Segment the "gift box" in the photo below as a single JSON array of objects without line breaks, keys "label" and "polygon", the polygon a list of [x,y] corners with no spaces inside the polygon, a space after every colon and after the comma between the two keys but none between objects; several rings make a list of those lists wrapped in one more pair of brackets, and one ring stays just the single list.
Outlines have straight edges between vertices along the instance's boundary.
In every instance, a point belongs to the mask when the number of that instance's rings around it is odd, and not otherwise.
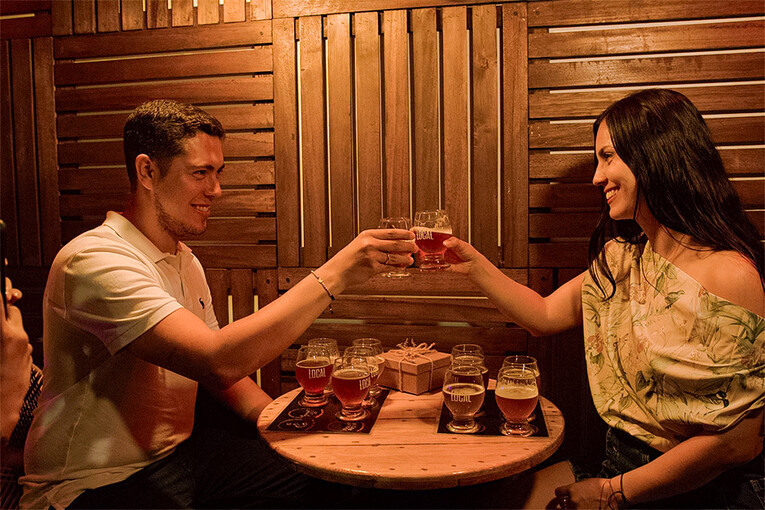
[{"label": "gift box", "polygon": [[384,369],[377,382],[382,386],[413,394],[420,394],[442,386],[445,373],[450,364],[451,357],[448,353],[439,352],[424,344],[417,346],[401,344],[396,348],[382,354],[385,361]]}]

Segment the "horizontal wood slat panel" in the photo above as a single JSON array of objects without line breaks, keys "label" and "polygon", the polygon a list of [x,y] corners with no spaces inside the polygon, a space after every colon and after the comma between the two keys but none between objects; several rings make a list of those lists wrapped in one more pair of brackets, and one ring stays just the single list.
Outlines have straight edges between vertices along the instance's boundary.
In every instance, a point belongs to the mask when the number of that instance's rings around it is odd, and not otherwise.
[{"label": "horizontal wood slat panel", "polygon": [[765,75],[765,68],[762,64],[763,52],[749,53],[679,56],[668,58],[643,58],[570,62],[556,62],[529,61],[529,88],[552,88],[597,85],[607,85],[651,83],[659,81],[664,83],[704,81],[716,80],[725,81],[752,79],[762,79]]},{"label": "horizontal wood slat panel", "polygon": [[272,0],[273,17],[278,18],[358,12],[433,7],[439,7],[449,5],[458,5],[468,3],[472,5],[491,3],[502,3],[508,0],[472,0],[468,2],[458,0],[339,0],[308,2],[304,0]]},{"label": "horizontal wood slat panel", "polygon": [[[609,90],[594,89],[567,93],[554,93],[544,90],[529,91],[529,117],[535,118],[597,117],[606,107],[637,89]],[[687,96],[702,113],[738,112],[765,109],[765,83],[745,84],[718,86],[678,87],[674,89]]]},{"label": "horizontal wood slat panel", "polygon": [[[273,213],[275,209],[273,190],[223,190],[222,196],[215,201],[212,210],[213,216],[232,216],[253,215],[259,213]],[[63,194],[60,198],[60,210],[62,216],[94,216],[105,215],[108,210],[116,210],[120,212],[127,202],[128,193],[101,192],[92,194],[74,195]]]},{"label": "horizontal wood slat panel", "polygon": [[[366,283],[348,288],[343,294],[389,295],[460,296],[476,296],[483,295],[470,281],[465,275],[454,273],[434,274],[430,272],[422,272],[415,268],[410,268],[411,277],[403,279],[392,279],[379,275],[371,278]],[[279,268],[279,291],[287,291],[309,274],[310,268]],[[524,269],[501,269],[502,272],[522,284],[528,284],[528,272]]]},{"label": "horizontal wood slat panel", "polygon": [[268,267],[275,267],[276,261],[276,245],[242,245],[236,244],[202,245],[195,242],[186,242],[205,268],[217,268],[244,269]]},{"label": "horizontal wood slat panel", "polygon": [[51,11],[51,0],[3,0],[0,4],[0,15],[9,15],[29,13],[40,11]]},{"label": "horizontal wood slat panel", "polygon": [[587,267],[587,258],[588,242],[581,242],[579,243],[541,243],[537,244],[533,243],[529,244],[529,263],[530,267],[538,267],[542,268],[549,267],[573,267],[578,268]]},{"label": "horizontal wood slat panel", "polygon": [[[267,20],[237,24],[210,26],[180,27],[125,33],[106,34],[94,36],[81,36],[59,37],[54,40],[54,54],[56,59],[68,59],[155,53],[185,50],[196,50],[206,48],[220,48],[271,43],[271,21]],[[177,2],[173,2],[174,9]]]},{"label": "horizontal wood slat panel", "polygon": [[7,19],[0,21],[0,39],[22,39],[48,36],[52,36],[52,21],[50,13],[46,12],[36,12],[34,17],[26,18]]},{"label": "horizontal wood slat panel", "polygon": [[752,21],[683,25],[675,25],[645,28],[552,33],[544,32],[533,32],[529,34],[529,58],[537,58],[567,57],[651,53],[690,50],[706,50],[761,47],[765,38],[765,20]]},{"label": "horizontal wood slat panel", "polygon": [[183,78],[270,72],[272,68],[272,58],[270,46],[225,51],[202,52],[169,56],[143,57],[138,58],[95,62],[57,63],[55,67],[55,77],[57,86],[131,82],[159,79]]},{"label": "horizontal wood slat panel", "polygon": [[[84,165],[115,165],[124,163],[123,145],[121,139],[112,141],[80,142],[60,142],[58,148],[59,165],[79,164]],[[225,158],[264,157],[273,156],[273,133],[269,132],[252,134],[233,134],[226,137],[224,141],[224,154]]]},{"label": "horizontal wood slat panel", "polygon": [[[593,148],[593,140],[592,123],[552,123],[548,121],[536,121],[529,124],[529,144],[531,149],[550,148]],[[705,119],[716,144],[757,144],[765,142],[765,115],[761,116]]]},{"label": "horizontal wood slat panel", "polygon": [[382,320],[392,317],[402,321],[437,322],[445,321],[456,322],[507,322],[501,315],[494,305],[486,299],[472,299],[468,300],[450,299],[414,299],[383,297],[363,297],[339,295],[333,303],[333,312],[325,311],[321,317],[339,319]]},{"label": "horizontal wood slat panel", "polygon": [[[124,125],[130,112],[120,112],[85,115],[62,114],[56,117],[58,139],[95,137],[99,138],[112,137],[122,137]],[[262,129],[273,128],[273,103],[259,103],[255,104],[228,106],[202,106],[204,110],[217,118],[227,130]],[[245,87],[258,86],[251,78],[232,80],[241,82],[236,86]]]},{"label": "horizontal wood slat panel", "polygon": [[683,0],[665,0],[660,2],[649,0],[611,0],[607,2],[599,2],[591,0],[549,0],[537,2],[531,2],[529,8],[529,26],[535,27],[544,26],[562,26],[569,25],[671,20],[719,17],[730,17],[762,15],[765,11],[761,0],[744,0],[733,2],[721,2],[717,0],[697,0],[690,2]]},{"label": "horizontal wood slat panel", "polygon": [[[529,207],[546,208],[591,208],[600,209],[602,201],[602,193],[600,188],[591,184],[577,183],[567,184],[559,183],[551,184],[529,184]],[[749,207],[760,206],[765,203],[765,187],[762,180],[732,181],[733,187],[738,193],[744,206]]]},{"label": "horizontal wood slat panel", "polygon": [[273,80],[271,75],[257,75],[247,82],[253,86],[242,87],[241,81],[226,79],[194,79],[107,87],[87,88],[82,89],[64,88],[56,89],[56,107],[59,112],[119,110],[133,109],[139,104],[152,99],[171,99],[194,104],[273,100]]},{"label": "horizontal wood slat panel", "polygon": [[[590,153],[580,154],[570,154],[550,153],[546,151],[531,151],[529,155],[529,171],[531,179],[578,180],[590,181],[594,173],[594,154]],[[727,172],[731,175],[748,176],[748,175],[761,176],[763,172],[763,161],[765,161],[765,148],[734,148],[719,151]]]},{"label": "horizontal wood slat panel", "polygon": [[[78,190],[96,192],[100,192],[107,189],[114,191],[129,192],[129,182],[126,169],[122,167],[101,168],[95,167],[93,168],[60,168],[58,175],[59,190]],[[221,175],[220,181],[222,187],[231,186],[274,185],[274,161],[243,162],[234,161],[226,163],[225,171]]]},{"label": "horizontal wood slat panel", "polygon": [[[209,218],[208,227],[204,235],[199,237],[205,241],[220,242],[235,241],[239,243],[250,243],[255,244],[261,241],[274,241],[276,237],[274,218],[249,217],[245,218],[239,217],[235,218]],[[80,220],[65,220],[61,221],[62,237],[66,243],[81,233],[98,226],[103,222],[105,215],[93,215]]]},{"label": "horizontal wood slat panel", "polygon": [[453,346],[462,343],[476,343],[482,345],[486,354],[503,354],[507,352],[526,351],[529,333],[519,327],[497,327],[483,326],[460,327],[429,325],[378,323],[354,324],[331,323],[320,321],[310,326],[294,344],[304,344],[312,338],[323,337],[336,338],[340,347],[350,345],[354,339],[368,337],[379,338],[385,350],[393,348],[410,337],[417,344],[424,342],[429,343],[436,342],[434,349],[443,352],[450,352]]},{"label": "horizontal wood slat panel", "polygon": [[573,238],[582,237],[589,238],[597,225],[600,216],[600,212],[591,212],[581,213],[577,212],[567,213],[538,213],[529,215],[529,237],[534,238]]}]

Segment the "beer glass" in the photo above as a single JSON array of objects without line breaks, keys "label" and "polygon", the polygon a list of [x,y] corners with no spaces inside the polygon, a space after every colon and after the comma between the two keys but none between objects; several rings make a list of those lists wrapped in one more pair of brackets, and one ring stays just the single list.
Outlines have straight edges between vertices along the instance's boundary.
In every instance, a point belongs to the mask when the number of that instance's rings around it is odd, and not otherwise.
[{"label": "beer glass", "polygon": [[374,356],[376,357],[375,363],[377,364],[377,373],[373,376],[372,383],[370,390],[370,396],[375,397],[382,395],[382,388],[377,384],[377,380],[382,373],[385,365],[385,360],[382,356],[382,345],[380,340],[375,338],[358,338],[352,341],[352,346],[362,346],[371,348],[374,352]]},{"label": "beer glass", "polygon": [[[324,337],[318,337],[309,340],[307,345],[313,345],[324,346],[328,350],[330,359],[330,364],[334,366],[334,362],[340,355],[340,353],[336,339]],[[332,393],[331,378],[325,389],[325,393]]]},{"label": "beer glass", "polygon": [[327,404],[328,400],[323,392],[331,376],[332,370],[332,366],[328,350],[324,346],[310,345],[305,345],[300,347],[297,356],[295,370],[297,379],[304,391],[305,395],[298,403],[305,407],[319,407]]},{"label": "beer glass", "polygon": [[445,374],[442,390],[444,403],[452,414],[452,419],[447,425],[448,430],[455,433],[472,433],[480,430],[480,425],[474,421],[474,417],[482,405],[485,397],[485,389],[480,369],[473,365],[452,365]]},{"label": "beer glass", "polygon": [[[538,366],[537,360],[533,357],[526,355],[513,355],[505,357],[501,368],[518,368],[529,367],[535,375],[538,392],[541,388],[540,372]],[[529,417],[529,421],[533,421],[536,417],[534,412],[532,412]]]},{"label": "beer glass", "polygon": [[457,344],[452,349],[452,364],[459,365],[465,364],[470,365],[475,365],[481,370],[484,386],[488,385],[488,369],[485,365],[485,358],[482,347],[477,344]]},{"label": "beer glass", "polygon": [[[390,228],[407,230],[411,230],[411,222],[409,218],[405,217],[383,217],[379,223],[378,228]],[[392,270],[386,273],[383,273],[383,276],[391,278],[402,278],[409,277],[410,273],[406,269],[407,265],[396,265]]]},{"label": "beer glass", "polygon": [[353,345],[345,349],[343,357],[358,357],[364,359],[369,366],[370,372],[370,390],[368,394],[362,402],[362,407],[369,408],[376,406],[377,402],[373,397],[372,390],[375,386],[381,372],[381,369],[378,361],[378,357],[375,351],[372,347],[360,345]]},{"label": "beer glass", "polygon": [[412,230],[415,234],[415,242],[422,253],[422,257],[419,268],[427,270],[436,270],[449,267],[449,265],[444,259],[446,248],[443,244],[444,240],[452,236],[452,228],[447,214],[444,210],[438,209],[433,210],[425,210],[416,213]]},{"label": "beer glass", "polygon": [[343,421],[359,421],[366,418],[371,414],[360,405],[368,393],[371,382],[371,372],[368,364],[364,358],[352,356],[344,356],[336,359],[331,378],[335,395],[342,404],[341,411],[336,414],[337,418]]},{"label": "beer glass", "polygon": [[506,367],[501,369],[498,375],[495,393],[496,402],[505,419],[505,423],[501,424],[500,431],[503,435],[514,435],[524,437],[529,436],[536,432],[537,428],[528,422],[528,418],[536,406],[538,399],[538,389],[534,371],[527,367],[516,368],[512,367]]}]

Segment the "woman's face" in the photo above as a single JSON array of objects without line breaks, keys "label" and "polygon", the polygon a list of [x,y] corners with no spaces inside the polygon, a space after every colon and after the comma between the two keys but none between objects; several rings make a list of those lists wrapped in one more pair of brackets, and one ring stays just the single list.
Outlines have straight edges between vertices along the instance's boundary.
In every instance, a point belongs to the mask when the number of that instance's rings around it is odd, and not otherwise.
[{"label": "woman's face", "polygon": [[597,133],[595,147],[597,165],[593,180],[593,184],[602,188],[609,208],[609,215],[614,220],[620,220],[635,219],[635,206],[638,194],[637,183],[634,175],[628,166],[623,162],[614,149],[606,122],[602,122]]}]

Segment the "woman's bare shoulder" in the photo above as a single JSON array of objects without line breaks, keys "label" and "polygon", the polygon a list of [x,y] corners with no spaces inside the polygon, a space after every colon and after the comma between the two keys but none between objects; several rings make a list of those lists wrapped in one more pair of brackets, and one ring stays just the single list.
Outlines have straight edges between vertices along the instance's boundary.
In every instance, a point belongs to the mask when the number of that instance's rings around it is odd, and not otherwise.
[{"label": "woman's bare shoulder", "polygon": [[735,304],[743,307],[765,318],[765,295],[758,271],[751,261],[734,251],[719,251],[715,252],[700,253],[694,266],[695,270],[693,276],[707,291]]}]

